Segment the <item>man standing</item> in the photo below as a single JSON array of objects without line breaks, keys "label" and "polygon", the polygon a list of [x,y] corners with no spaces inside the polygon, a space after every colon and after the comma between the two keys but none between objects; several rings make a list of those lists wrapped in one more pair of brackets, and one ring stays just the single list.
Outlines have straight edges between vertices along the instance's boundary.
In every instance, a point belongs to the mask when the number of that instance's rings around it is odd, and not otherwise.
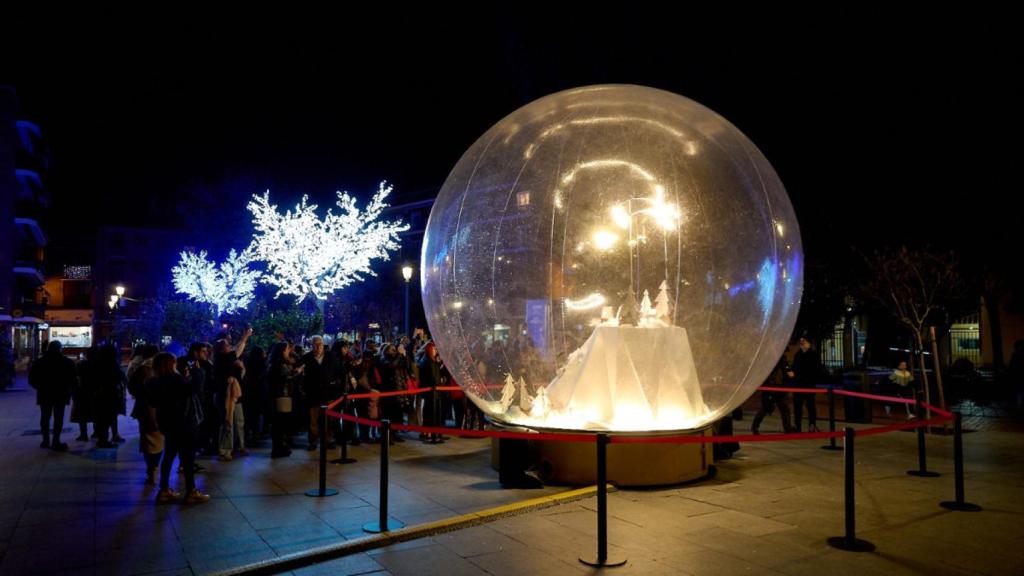
[{"label": "man standing", "polygon": [[[786,375],[792,379],[795,387],[813,390],[820,375],[821,367],[820,357],[817,351],[812,348],[809,340],[803,336],[799,340],[799,350],[795,353],[791,369]],[[815,432],[819,431],[816,425],[816,416],[815,393],[794,393],[794,423],[797,433],[802,431],[802,419],[803,405],[807,404],[808,420],[808,432]]]},{"label": "man standing", "polygon": [[[43,439],[39,447],[62,451],[67,451],[68,445],[60,441],[60,436],[63,426],[64,411],[70,400],[72,392],[77,384],[77,379],[75,365],[71,360],[63,356],[61,343],[55,340],[50,342],[45,354],[33,364],[29,374],[29,384],[37,390],[37,403],[41,410],[40,427]],[[52,414],[53,420],[53,440],[51,446],[50,431],[50,418]]]},{"label": "man standing", "polygon": [[[322,337],[314,336],[311,340],[313,349],[302,357],[302,363],[304,375],[303,386],[309,405],[309,418],[308,450],[315,450],[318,446],[320,419],[320,406],[334,399],[329,397],[338,376],[338,366],[336,356],[327,353]],[[329,445],[334,443],[331,439],[331,429],[328,425],[325,435]]]}]

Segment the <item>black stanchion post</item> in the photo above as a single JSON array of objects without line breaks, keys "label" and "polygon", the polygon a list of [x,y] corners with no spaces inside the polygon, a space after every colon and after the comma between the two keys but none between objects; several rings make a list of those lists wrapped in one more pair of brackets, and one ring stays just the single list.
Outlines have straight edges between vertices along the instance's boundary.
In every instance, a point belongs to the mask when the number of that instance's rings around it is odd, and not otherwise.
[{"label": "black stanchion post", "polygon": [[[827,390],[828,402],[829,430],[831,432],[835,432],[835,396],[833,391],[834,387],[830,385]],[[829,445],[823,446],[820,448],[827,450],[841,450],[841,447],[837,446],[835,436],[831,436],[829,439]]]},{"label": "black stanchion post", "polygon": [[855,432],[853,428],[845,427],[844,450],[845,454],[844,469],[845,532],[845,536],[831,537],[826,540],[830,546],[843,550],[855,552],[868,552],[875,550],[875,545],[867,541],[856,538],[855,529],[855,493],[854,470],[855,465],[854,446]]},{"label": "black stanchion post", "polygon": [[[925,430],[925,426],[921,425],[916,429],[917,437],[919,469],[915,470],[908,470],[907,474],[920,477],[937,477],[941,475],[936,472],[927,470]],[[916,402],[915,411],[919,423],[924,421],[922,406],[920,402]]]},{"label": "black stanchion post", "polygon": [[586,565],[596,567],[612,567],[621,566],[626,563],[626,559],[616,560],[609,560],[607,552],[607,496],[606,449],[609,439],[606,433],[598,433],[596,440],[597,462],[597,500],[598,508],[597,513],[598,529],[597,534],[598,540],[597,557],[593,560],[580,557],[579,561]]},{"label": "black stanchion post", "polygon": [[388,491],[389,477],[388,470],[390,435],[390,423],[389,419],[382,419],[381,424],[381,453],[380,482],[379,521],[367,523],[362,527],[365,532],[374,533],[387,532],[393,529],[401,528],[406,525],[398,520],[388,520]]},{"label": "black stanchion post", "polygon": [[[333,464],[349,464],[354,463],[358,460],[348,457],[347,446],[348,444],[346,428],[353,425],[343,419],[341,422],[341,434],[340,445],[341,453],[340,457],[329,461]],[[342,414],[350,414],[348,392],[343,395],[342,410]]]},{"label": "black stanchion post", "polygon": [[966,511],[971,512],[982,511],[981,507],[975,504],[965,502],[963,453],[962,432],[962,416],[960,412],[955,413],[954,434],[955,480],[956,501],[944,501],[940,505],[945,508],[956,511]]},{"label": "black stanchion post", "polygon": [[326,483],[327,445],[326,437],[327,431],[327,405],[321,405],[319,417],[320,431],[319,437],[320,447],[319,470],[319,485],[317,489],[312,489],[305,492],[305,496],[316,497],[321,497],[337,495],[340,492],[334,488],[327,488]]}]

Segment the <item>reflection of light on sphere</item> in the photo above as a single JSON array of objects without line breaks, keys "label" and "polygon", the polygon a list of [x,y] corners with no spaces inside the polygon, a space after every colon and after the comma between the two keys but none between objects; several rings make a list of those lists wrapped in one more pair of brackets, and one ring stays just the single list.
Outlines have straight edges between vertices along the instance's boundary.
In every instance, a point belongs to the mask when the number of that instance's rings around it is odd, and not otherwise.
[{"label": "reflection of light on sphere", "polygon": [[645,87],[608,84],[565,91],[534,101],[501,120],[471,146],[448,176],[431,212],[422,255],[423,300],[433,338],[455,379],[488,415],[503,422],[534,427],[605,430],[695,429],[727,414],[753,393],[777,362],[794,326],[802,288],[802,249],[795,215],[780,179],[758,149],[736,128],[711,110],[681,96]]}]

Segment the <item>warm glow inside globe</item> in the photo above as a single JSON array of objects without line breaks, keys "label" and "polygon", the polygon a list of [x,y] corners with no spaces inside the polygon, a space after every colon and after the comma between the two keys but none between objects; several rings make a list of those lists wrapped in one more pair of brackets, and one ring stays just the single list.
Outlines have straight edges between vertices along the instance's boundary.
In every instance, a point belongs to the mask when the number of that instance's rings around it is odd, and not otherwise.
[{"label": "warm glow inside globe", "polygon": [[421,265],[424,304],[431,333],[444,362],[467,395],[494,420],[536,428],[627,431],[696,429],[726,415],[753,393],[776,364],[793,330],[802,290],[802,248],[795,214],[779,177],[755,145],[723,117],[687,98],[661,90],[629,85],[600,85],[564,91],[534,101],[499,121],[466,151],[445,181],[429,217]]}]

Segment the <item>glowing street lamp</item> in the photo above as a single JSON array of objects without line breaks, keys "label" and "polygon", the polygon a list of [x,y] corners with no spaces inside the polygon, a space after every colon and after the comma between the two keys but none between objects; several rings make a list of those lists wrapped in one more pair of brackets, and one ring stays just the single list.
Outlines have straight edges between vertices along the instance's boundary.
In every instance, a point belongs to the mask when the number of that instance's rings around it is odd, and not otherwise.
[{"label": "glowing street lamp", "polygon": [[[624,204],[617,204],[610,209],[613,222],[620,228],[628,231],[628,242],[630,258],[630,285],[632,289],[634,283],[633,278],[634,267],[633,262],[633,247],[642,241],[646,243],[646,235],[634,235],[634,216],[644,214],[650,216],[658,227],[664,231],[664,242],[666,273],[667,280],[668,252],[667,237],[670,232],[677,229],[681,220],[681,212],[676,205],[665,201],[665,188],[658,183],[654,188],[654,196],[649,198],[635,197],[629,198]],[[634,208],[634,203],[638,203],[639,207]]]},{"label": "glowing street lamp", "polygon": [[123,297],[125,293],[125,288],[124,286],[119,284],[115,288],[116,295],[119,297]]},{"label": "glowing street lamp", "polygon": [[409,308],[409,284],[413,274],[414,268],[409,265],[402,266],[402,274],[405,281],[404,326],[404,333],[409,336],[410,333]]}]

